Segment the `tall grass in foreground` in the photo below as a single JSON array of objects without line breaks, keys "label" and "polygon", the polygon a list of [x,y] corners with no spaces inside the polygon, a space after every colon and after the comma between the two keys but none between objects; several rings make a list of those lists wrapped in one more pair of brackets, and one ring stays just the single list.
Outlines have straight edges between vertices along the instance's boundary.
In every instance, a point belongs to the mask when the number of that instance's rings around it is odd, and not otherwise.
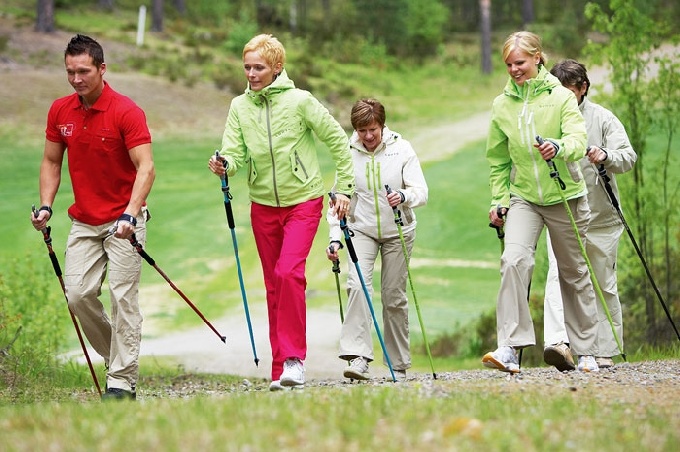
[{"label": "tall grass in foreground", "polygon": [[233,390],[189,399],[148,398],[139,403],[117,403],[105,405],[64,402],[0,408],[0,425],[3,431],[1,449],[7,451],[34,450],[107,451],[150,450],[177,451],[195,450],[254,451],[323,451],[488,450],[493,451],[516,450],[538,451],[595,450],[607,451],[634,450],[673,451],[680,440],[680,421],[675,405],[667,402],[662,391],[652,388],[632,387],[603,403],[598,385],[524,385],[499,379],[493,383],[440,381],[436,384],[425,382],[411,386],[344,385],[340,388],[316,388],[284,393],[247,390],[234,384]]}]

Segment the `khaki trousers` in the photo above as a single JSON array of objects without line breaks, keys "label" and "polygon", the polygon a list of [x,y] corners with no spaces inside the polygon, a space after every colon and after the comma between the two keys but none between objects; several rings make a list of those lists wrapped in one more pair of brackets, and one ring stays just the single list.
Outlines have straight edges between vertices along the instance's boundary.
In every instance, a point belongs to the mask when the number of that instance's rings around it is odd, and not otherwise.
[{"label": "khaki trousers", "polygon": [[[370,296],[373,302],[373,276],[376,258],[380,254],[381,261],[381,293],[383,326],[381,330],[387,352],[394,370],[405,370],[411,367],[411,359],[409,345],[409,333],[408,300],[406,290],[408,272],[400,238],[375,239],[356,230],[352,242],[356,251],[361,272]],[[360,356],[366,358],[369,362],[374,360],[372,332],[373,320],[354,263],[350,261],[348,277],[348,306],[341,332],[339,348],[339,357],[345,361]],[[409,257],[414,243],[416,232],[413,230],[403,234]]]},{"label": "khaki trousers", "polygon": [[[138,301],[138,291],[141,269],[141,258],[129,241],[117,238],[107,232],[114,222],[93,227],[73,219],[66,247],[64,281],[69,307],[77,317],[84,334],[97,353],[103,357],[107,368],[106,387],[134,391],[138,377],[138,362],[141,338],[142,317]],[[108,275],[111,315],[110,319],[100,298],[104,281]],[[144,213],[137,217],[136,238],[143,246],[146,236],[146,229]]]},{"label": "khaki trousers", "polygon": [[[621,304],[618,296],[616,267],[618,243],[624,228],[621,224],[604,227],[592,228],[588,229],[586,250],[602,292],[613,322],[616,333],[623,348],[623,328]],[[552,345],[561,342],[569,343],[564,322],[563,306],[558,278],[558,269],[551,246],[550,237],[548,233],[548,246],[549,268],[546,283],[544,305],[544,345]],[[612,329],[603,307],[597,302],[597,315],[598,325],[595,357],[612,357],[620,354]]]},{"label": "khaki trousers", "polygon": [[[516,197],[511,197],[505,228],[505,249],[501,259],[501,282],[497,302],[497,332],[498,346],[512,346],[518,348],[535,345],[535,334],[527,300],[529,286],[534,268],[536,243],[545,225],[552,236],[553,247],[559,268],[559,277],[567,332],[572,350],[578,355],[592,355],[596,352],[597,322],[597,308],[595,295],[585,260],[582,256],[575,233],[563,203],[547,206],[539,206]],[[584,243],[590,217],[586,196],[568,201],[581,238]]]}]

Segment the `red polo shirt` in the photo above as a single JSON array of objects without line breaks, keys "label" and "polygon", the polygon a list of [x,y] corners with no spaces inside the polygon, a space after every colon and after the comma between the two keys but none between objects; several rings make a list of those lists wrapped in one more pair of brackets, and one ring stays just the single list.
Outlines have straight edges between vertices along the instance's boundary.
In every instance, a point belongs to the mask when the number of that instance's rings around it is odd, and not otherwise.
[{"label": "red polo shirt", "polygon": [[75,202],[67,211],[72,217],[86,224],[99,225],[115,220],[122,214],[130,199],[137,172],[127,150],[152,141],[143,110],[127,97],[115,92],[106,82],[102,94],[88,110],[84,109],[77,93],[55,100],[48,113],[46,133],[47,140],[65,144],[67,149],[69,172],[73,188]]}]

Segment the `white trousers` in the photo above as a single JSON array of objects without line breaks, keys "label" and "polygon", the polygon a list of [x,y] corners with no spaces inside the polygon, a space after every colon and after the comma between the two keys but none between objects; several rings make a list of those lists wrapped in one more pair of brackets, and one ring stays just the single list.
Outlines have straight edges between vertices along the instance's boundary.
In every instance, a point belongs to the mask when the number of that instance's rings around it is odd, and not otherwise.
[{"label": "white trousers", "polygon": [[[622,313],[617,286],[617,253],[619,240],[624,228],[621,224],[605,227],[589,228],[587,236],[586,251],[600,287],[613,322],[615,331],[623,348],[623,332]],[[549,233],[547,237],[549,265],[545,291],[544,308],[544,342],[546,346],[568,341],[564,320],[563,306],[558,277],[558,270],[551,244]],[[595,357],[612,357],[620,354],[609,320],[604,309],[598,299],[597,308],[597,315],[598,325]]]}]

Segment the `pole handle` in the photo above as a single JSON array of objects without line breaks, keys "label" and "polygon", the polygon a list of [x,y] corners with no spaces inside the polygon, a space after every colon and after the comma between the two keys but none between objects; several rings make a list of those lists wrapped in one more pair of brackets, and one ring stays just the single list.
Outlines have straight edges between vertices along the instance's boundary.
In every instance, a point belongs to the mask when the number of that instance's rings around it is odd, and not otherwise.
[{"label": "pole handle", "polygon": [[[396,223],[403,226],[403,221],[401,217],[401,212],[396,206],[392,206],[392,208],[394,215],[395,223]],[[388,195],[392,193],[392,189],[387,184],[384,186]]]},{"label": "pole handle", "polygon": [[130,236],[129,240],[132,245],[141,257],[145,259],[151,266],[155,266],[155,260],[149,255],[147,253],[139,242],[137,241],[135,232]]},{"label": "pole handle", "polygon": [[[550,178],[557,180],[561,189],[564,190],[567,188],[564,182],[561,178],[555,164],[552,160],[553,159],[549,159],[545,161],[550,170]],[[540,135],[536,135],[535,139],[539,145],[543,145],[545,141]]]}]

